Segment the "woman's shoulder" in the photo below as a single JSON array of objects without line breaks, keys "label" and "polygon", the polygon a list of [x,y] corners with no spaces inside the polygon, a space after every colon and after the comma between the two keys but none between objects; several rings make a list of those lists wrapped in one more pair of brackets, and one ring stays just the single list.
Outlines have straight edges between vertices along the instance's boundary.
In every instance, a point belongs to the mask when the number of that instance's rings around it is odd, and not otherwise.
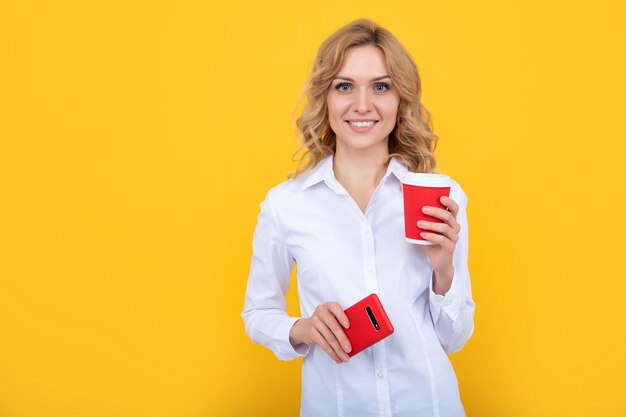
[{"label": "woman's shoulder", "polygon": [[467,195],[465,191],[458,181],[453,178],[450,178],[452,184],[450,192],[450,196],[455,202],[467,204],[468,199]]},{"label": "woman's shoulder", "polygon": [[287,179],[271,187],[267,192],[268,196],[272,196],[273,199],[287,199],[291,197],[298,192],[298,179]]},{"label": "woman's shoulder", "polygon": [[307,188],[323,180],[332,165],[332,156],[328,156],[320,161],[313,167],[294,178],[290,178],[279,183],[272,187],[268,192],[268,196],[277,199],[289,201],[295,197],[302,195]]},{"label": "woman's shoulder", "polygon": [[296,178],[290,178],[272,186],[267,192],[266,199],[271,199],[273,204],[287,203],[294,200],[302,191],[307,179],[310,174],[308,173],[304,175]]}]

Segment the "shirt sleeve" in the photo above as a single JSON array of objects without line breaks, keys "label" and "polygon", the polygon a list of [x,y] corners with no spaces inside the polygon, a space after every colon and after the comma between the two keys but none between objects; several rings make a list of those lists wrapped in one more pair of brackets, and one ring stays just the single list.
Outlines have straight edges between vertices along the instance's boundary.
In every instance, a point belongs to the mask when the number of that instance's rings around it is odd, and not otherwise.
[{"label": "shirt sleeve", "polygon": [[286,311],[286,304],[285,295],[288,290],[293,261],[285,244],[284,234],[280,230],[271,200],[272,189],[262,203],[253,238],[253,251],[244,304],[244,309],[241,314],[244,324],[246,333],[255,344],[260,344],[272,350],[278,359],[287,361],[307,354],[311,346],[304,344],[292,346],[289,340],[289,333],[291,328],[300,317],[290,317]]},{"label": "shirt sleeve", "polygon": [[433,279],[432,272],[429,284],[429,306],[436,333],[445,352],[449,354],[459,351],[471,336],[474,329],[474,318],[475,304],[472,298],[469,272],[468,267],[468,245],[467,196],[460,186],[452,187],[455,192],[451,193],[451,197],[459,206],[459,211],[457,215],[457,220],[461,227],[459,235],[459,240],[456,245],[453,257],[454,275],[450,289],[444,296],[436,294],[433,289]]}]

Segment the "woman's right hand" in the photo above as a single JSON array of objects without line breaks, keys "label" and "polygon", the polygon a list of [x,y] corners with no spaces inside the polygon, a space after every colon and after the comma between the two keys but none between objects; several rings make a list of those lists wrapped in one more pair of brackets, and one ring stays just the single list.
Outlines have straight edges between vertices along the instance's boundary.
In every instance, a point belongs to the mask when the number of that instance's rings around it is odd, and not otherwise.
[{"label": "woman's right hand", "polygon": [[290,342],[293,346],[303,343],[310,345],[315,344],[320,346],[337,363],[348,362],[349,357],[346,353],[351,351],[351,345],[342,328],[349,328],[349,322],[348,318],[341,307],[337,302],[328,302],[317,306],[312,316],[308,318],[300,319],[292,326],[289,335]]}]

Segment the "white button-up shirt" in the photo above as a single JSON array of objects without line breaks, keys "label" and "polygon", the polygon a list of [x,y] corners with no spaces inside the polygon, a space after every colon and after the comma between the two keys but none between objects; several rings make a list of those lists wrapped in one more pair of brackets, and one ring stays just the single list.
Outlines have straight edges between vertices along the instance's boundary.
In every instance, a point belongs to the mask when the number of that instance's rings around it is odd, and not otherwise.
[{"label": "white button-up shirt", "polygon": [[[450,197],[460,206],[457,217],[461,230],[453,258],[455,272],[450,290],[443,296],[433,293],[433,271],[423,246],[406,242],[405,235],[401,179],[408,168],[395,159],[391,160],[364,213],[334,175],[332,154],[323,160],[311,172],[299,178],[288,180],[271,189],[262,203],[253,239],[253,254],[242,316],[247,334],[253,341],[272,350],[279,359],[288,360],[303,356],[301,408],[300,417],[325,416],[364,417],[368,416],[423,417],[465,416],[455,374],[447,354],[460,350],[472,334],[475,305],[472,299],[468,266],[468,227],[466,214],[467,196],[457,182],[453,181]],[[320,346],[303,344],[293,347],[289,341],[289,331],[298,318],[287,315],[285,297],[294,261],[296,265],[300,308],[303,317],[310,317],[319,304],[335,300],[345,309],[371,293],[377,293],[394,327],[392,335],[351,358],[347,363],[336,364]]]}]

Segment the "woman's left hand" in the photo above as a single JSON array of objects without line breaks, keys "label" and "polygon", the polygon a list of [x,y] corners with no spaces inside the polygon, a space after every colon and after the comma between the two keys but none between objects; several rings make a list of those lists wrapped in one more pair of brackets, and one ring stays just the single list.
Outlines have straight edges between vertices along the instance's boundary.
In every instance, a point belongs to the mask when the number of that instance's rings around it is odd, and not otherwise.
[{"label": "woman's left hand", "polygon": [[429,216],[441,219],[444,223],[424,221],[418,221],[418,227],[422,229],[432,230],[434,232],[422,232],[421,237],[436,244],[426,246],[427,254],[435,273],[435,277],[448,276],[451,281],[454,272],[453,263],[453,255],[456,245],[459,239],[459,234],[461,227],[455,219],[458,213],[459,207],[451,198],[443,196],[440,201],[448,210],[430,206],[424,206],[423,212]]}]

